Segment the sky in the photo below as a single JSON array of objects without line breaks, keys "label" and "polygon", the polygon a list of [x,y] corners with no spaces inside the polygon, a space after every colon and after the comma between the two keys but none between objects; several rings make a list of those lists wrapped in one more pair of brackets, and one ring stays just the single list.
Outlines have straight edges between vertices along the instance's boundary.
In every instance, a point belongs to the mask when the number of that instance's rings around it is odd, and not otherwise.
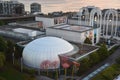
[{"label": "sky", "polygon": [[118,9],[119,8],[120,10],[120,0],[19,0],[17,1],[21,2],[25,4],[25,9],[26,11],[30,11],[30,4],[34,2],[40,3],[42,7],[42,12],[45,13],[56,11],[65,11],[63,12],[72,11],[80,11],[78,10],[82,7],[89,6],[94,6],[102,8],[100,9],[109,8],[114,8]]}]

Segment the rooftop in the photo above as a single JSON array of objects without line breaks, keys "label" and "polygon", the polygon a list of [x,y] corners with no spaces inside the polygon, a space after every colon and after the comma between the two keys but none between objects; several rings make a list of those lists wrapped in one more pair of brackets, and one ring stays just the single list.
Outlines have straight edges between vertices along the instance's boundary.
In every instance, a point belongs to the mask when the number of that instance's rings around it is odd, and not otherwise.
[{"label": "rooftop", "polygon": [[16,25],[17,26],[4,25],[5,26],[0,26],[0,35],[6,37],[14,39],[23,40],[25,40],[30,39],[34,37],[34,38],[39,37],[45,34],[43,33],[45,32],[43,32],[38,29],[28,27]]},{"label": "rooftop", "polygon": [[50,28],[58,29],[65,30],[78,32],[82,32],[94,29],[90,26],[86,26],[80,25],[81,26],[77,25],[71,25],[67,24],[63,24],[61,25],[60,25],[49,27]]}]

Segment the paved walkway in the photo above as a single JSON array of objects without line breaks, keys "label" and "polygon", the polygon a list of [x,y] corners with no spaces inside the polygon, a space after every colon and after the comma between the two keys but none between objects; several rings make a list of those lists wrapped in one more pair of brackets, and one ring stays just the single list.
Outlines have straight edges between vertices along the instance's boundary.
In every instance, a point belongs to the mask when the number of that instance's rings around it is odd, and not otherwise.
[{"label": "paved walkway", "polygon": [[[96,70],[101,66],[102,66],[107,63],[111,65],[111,64],[115,63],[115,59],[119,57],[120,55],[120,46],[114,53],[105,60],[102,62],[98,64],[92,68],[86,73],[79,78],[78,80],[82,80],[83,79],[90,74]],[[90,80],[90,79],[89,78],[89,80]]]},{"label": "paved walkway", "polygon": [[107,63],[105,64],[90,74],[81,80],[89,80],[90,79],[97,74],[109,66],[109,64]]},{"label": "paved walkway", "polygon": [[45,76],[36,76],[37,79],[35,80],[55,80],[53,79],[49,78]]}]

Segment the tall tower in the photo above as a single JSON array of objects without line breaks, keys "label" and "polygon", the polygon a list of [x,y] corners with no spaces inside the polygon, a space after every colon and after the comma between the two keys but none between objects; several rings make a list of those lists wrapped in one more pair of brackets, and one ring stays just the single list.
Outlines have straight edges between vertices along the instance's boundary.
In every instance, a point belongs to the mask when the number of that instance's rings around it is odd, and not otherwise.
[{"label": "tall tower", "polygon": [[30,5],[31,9],[31,13],[37,12],[41,12],[41,5],[37,3],[33,3]]},{"label": "tall tower", "polygon": [[11,1],[0,1],[0,15],[20,15],[24,13],[24,4],[20,3],[19,2],[14,0],[15,1],[11,0],[13,1],[9,0]]}]

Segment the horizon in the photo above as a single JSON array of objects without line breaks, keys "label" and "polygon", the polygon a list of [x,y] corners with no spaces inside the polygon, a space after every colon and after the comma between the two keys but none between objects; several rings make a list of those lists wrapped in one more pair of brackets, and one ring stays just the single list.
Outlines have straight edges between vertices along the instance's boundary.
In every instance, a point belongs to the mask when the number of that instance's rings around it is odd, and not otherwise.
[{"label": "horizon", "polygon": [[[71,0],[59,0],[61,1],[55,0],[33,0],[35,1],[31,0],[12,0],[14,1],[18,1],[24,4],[25,6],[25,11],[30,11],[30,4],[35,2],[36,3],[42,4],[41,5],[41,12],[44,13],[54,12],[58,11],[67,12],[71,11],[71,12],[75,11],[79,11],[80,8],[88,6],[92,6],[99,7],[101,9],[109,9],[111,8],[120,9],[120,0],[113,0],[115,1],[111,0],[75,0],[77,1]],[[4,1],[6,0],[2,0]]]}]

